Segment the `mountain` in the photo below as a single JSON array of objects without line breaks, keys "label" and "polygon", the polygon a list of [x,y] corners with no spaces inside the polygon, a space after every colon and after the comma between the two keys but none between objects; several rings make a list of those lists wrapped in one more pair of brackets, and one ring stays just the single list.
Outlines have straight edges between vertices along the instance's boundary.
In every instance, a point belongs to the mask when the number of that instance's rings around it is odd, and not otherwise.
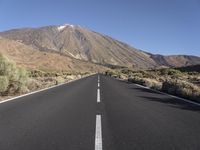
[{"label": "mountain", "polygon": [[200,64],[200,58],[193,56],[186,56],[180,55],[174,56],[170,56],[154,55],[132,47],[126,44],[105,35],[89,30],[78,25],[65,24],[61,26],[49,26],[38,28],[27,28],[10,30],[5,32],[1,32],[0,35],[5,38],[16,41],[41,52],[48,52],[60,54],[77,59],[93,63],[104,65],[111,65],[131,67],[140,68],[155,68],[165,66],[171,67],[175,67],[191,65]]},{"label": "mountain", "polygon": [[155,55],[151,55],[151,58],[154,59],[157,64],[161,66],[175,67],[188,66],[194,65],[196,64],[200,64],[200,57],[187,55],[173,55],[169,56]]},{"label": "mountain", "polygon": [[0,53],[4,54],[5,55],[11,60],[15,61],[17,65],[31,69],[40,69],[49,71],[52,70],[66,70],[70,72],[78,72],[76,71],[83,72],[91,72],[102,71],[107,69],[106,67],[95,64],[88,62],[75,59],[71,57],[66,56],[55,53],[51,53],[40,51],[37,50],[31,47],[17,41],[7,39],[0,37]]}]

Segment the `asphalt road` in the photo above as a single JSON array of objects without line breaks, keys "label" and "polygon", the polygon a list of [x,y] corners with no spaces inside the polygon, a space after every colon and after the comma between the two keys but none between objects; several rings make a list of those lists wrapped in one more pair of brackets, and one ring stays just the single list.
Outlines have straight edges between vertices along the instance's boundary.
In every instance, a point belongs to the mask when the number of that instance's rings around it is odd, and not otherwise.
[{"label": "asphalt road", "polygon": [[103,150],[192,150],[200,150],[200,106],[192,104],[146,89],[137,86],[132,84],[101,75],[98,84],[98,74],[63,85],[27,96],[0,104],[0,150]]}]

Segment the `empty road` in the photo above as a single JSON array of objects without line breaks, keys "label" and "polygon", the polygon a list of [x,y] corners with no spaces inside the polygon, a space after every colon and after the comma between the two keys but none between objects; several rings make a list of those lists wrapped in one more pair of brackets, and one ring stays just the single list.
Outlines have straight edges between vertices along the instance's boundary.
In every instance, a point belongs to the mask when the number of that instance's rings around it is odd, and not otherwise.
[{"label": "empty road", "polygon": [[121,81],[102,75],[94,75],[66,84],[53,88],[0,104],[0,150],[200,150],[200,106],[188,103],[172,97],[149,90],[127,82]]}]

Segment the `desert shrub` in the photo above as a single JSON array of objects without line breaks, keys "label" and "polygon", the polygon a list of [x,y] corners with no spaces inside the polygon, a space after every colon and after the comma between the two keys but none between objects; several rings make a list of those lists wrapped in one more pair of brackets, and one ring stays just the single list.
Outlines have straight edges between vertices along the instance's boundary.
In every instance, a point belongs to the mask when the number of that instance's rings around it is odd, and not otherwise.
[{"label": "desert shrub", "polygon": [[107,70],[106,72],[105,70],[105,75],[106,75],[116,78],[120,78],[120,75],[121,73],[117,71],[111,70]]},{"label": "desert shrub", "polygon": [[[31,70],[30,73],[30,77],[44,77],[45,76],[45,72],[44,72],[40,70]],[[47,75],[46,74],[46,76],[47,76]]]},{"label": "desert shrub", "polygon": [[13,94],[19,92],[19,93],[23,93],[27,91],[28,91],[26,85],[27,87],[27,82],[28,76],[26,70],[22,68],[18,68],[15,63],[11,61],[6,57],[1,54],[0,55],[0,76],[2,76],[6,77],[8,81],[8,85],[6,90],[8,93],[9,95],[10,93]]},{"label": "desert shrub", "polygon": [[134,71],[132,75],[132,76],[136,76],[141,78],[145,78],[156,79],[157,77],[155,73],[156,72],[146,71]]},{"label": "desert shrub", "polygon": [[65,82],[65,79],[63,77],[59,76],[60,77],[56,77],[56,85],[60,84]]},{"label": "desert shrub", "polygon": [[6,74],[7,70],[8,59],[5,57],[0,53],[0,75],[2,75]]},{"label": "desert shrub", "polygon": [[65,76],[65,79],[68,80],[72,80],[76,79],[76,76],[74,75],[69,75]]},{"label": "desert shrub", "polygon": [[122,69],[121,71],[123,74],[130,75],[134,73],[134,71],[129,69]]},{"label": "desert shrub", "polygon": [[120,74],[120,79],[125,80],[129,79],[128,78],[128,75],[126,74]]},{"label": "desert shrub", "polygon": [[166,81],[163,83],[162,90],[170,94],[176,95],[181,97],[186,98],[193,100],[197,100],[200,101],[200,87],[198,87],[198,86],[188,82],[179,80],[172,80],[170,81]]},{"label": "desert shrub", "polygon": [[154,79],[144,78],[143,81],[144,82],[144,86],[145,86],[155,89],[160,90],[162,87],[162,83]]},{"label": "desert shrub", "polygon": [[162,83],[154,79],[145,78],[141,78],[136,76],[137,77],[129,78],[128,81],[131,82],[145,86],[155,89],[160,90],[162,86]]},{"label": "desert shrub", "polygon": [[109,70],[107,70],[107,72],[106,70],[104,74],[108,76],[111,76],[115,73],[113,71]]},{"label": "desert shrub", "polygon": [[83,76],[86,76],[92,73],[88,72],[84,72],[80,74]]},{"label": "desert shrub", "polygon": [[17,71],[18,77],[18,81],[17,79],[18,83],[18,87],[17,92],[21,93],[25,93],[29,91],[27,87],[28,76],[26,70],[23,68],[18,68],[18,73]]},{"label": "desert shrub", "polygon": [[0,55],[0,75],[6,76],[10,76],[9,77],[11,80],[16,78],[16,73],[17,71],[15,63],[12,62],[6,57],[1,54]]},{"label": "desert shrub", "polygon": [[0,76],[0,94],[2,94],[7,90],[9,83],[9,82],[6,76]]},{"label": "desert shrub", "polygon": [[196,72],[195,71],[191,72],[185,72],[189,75],[200,75],[200,72]]},{"label": "desert shrub", "polygon": [[169,68],[164,68],[166,69],[161,69],[160,72],[161,75],[171,75],[169,76],[181,74],[181,71],[175,69]]},{"label": "desert shrub", "polygon": [[128,78],[128,81],[134,83],[138,84],[143,85],[143,83],[142,78],[141,78],[137,76],[133,77]]},{"label": "desert shrub", "polygon": [[140,78],[143,78],[144,76],[142,73],[138,72],[137,72],[132,75],[132,76]]},{"label": "desert shrub", "polygon": [[40,88],[41,87],[41,83],[38,81],[34,79],[29,78],[27,82],[27,86],[28,90],[33,91],[34,91]]}]

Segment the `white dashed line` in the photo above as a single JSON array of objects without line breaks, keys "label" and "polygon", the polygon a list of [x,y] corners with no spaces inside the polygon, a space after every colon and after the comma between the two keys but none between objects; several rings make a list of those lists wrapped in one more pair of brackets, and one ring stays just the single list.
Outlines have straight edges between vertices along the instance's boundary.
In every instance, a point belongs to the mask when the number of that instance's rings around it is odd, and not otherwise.
[{"label": "white dashed line", "polygon": [[[95,138],[95,150],[100,150],[104,149],[102,147],[102,134],[101,119],[101,115],[96,115],[96,123]],[[98,74],[98,81],[97,96],[97,103],[100,103],[100,78]]]},{"label": "white dashed line", "polygon": [[100,89],[98,87],[97,92],[97,103],[100,103]]},{"label": "white dashed line", "polygon": [[102,150],[102,135],[101,120],[101,115],[96,115],[96,124],[95,139],[95,150]]}]

